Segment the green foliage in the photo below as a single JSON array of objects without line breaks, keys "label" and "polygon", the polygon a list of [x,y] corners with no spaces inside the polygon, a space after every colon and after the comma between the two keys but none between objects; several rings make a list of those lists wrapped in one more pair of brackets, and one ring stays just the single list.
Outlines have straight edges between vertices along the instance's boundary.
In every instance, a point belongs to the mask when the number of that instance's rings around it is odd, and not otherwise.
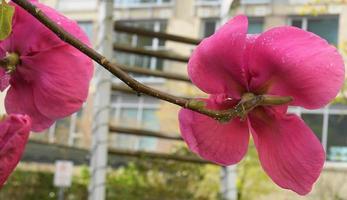
[{"label": "green foliage", "polygon": [[3,40],[7,38],[10,34],[12,30],[12,21],[14,13],[14,7],[10,5],[4,0],[2,0],[2,2],[0,5],[0,40]]},{"label": "green foliage", "polygon": [[[53,186],[53,175],[52,173],[36,171],[28,171],[16,170],[11,176],[5,186],[1,189],[0,194],[0,199],[13,200],[44,200],[57,199],[58,189]],[[87,193],[88,195],[86,184],[80,182],[80,177],[74,177],[72,187],[65,191],[65,196],[67,200],[78,200],[87,199]]]},{"label": "green foliage", "polygon": [[261,195],[265,195],[270,193],[273,189],[274,185],[265,173],[261,167],[258,158],[257,152],[254,145],[250,145],[249,151],[246,156],[243,160],[238,166],[238,178],[237,182],[238,196],[238,200],[251,200],[258,199]]},{"label": "green foliage", "polygon": [[[108,176],[107,193],[108,199],[117,200],[121,200],[125,199],[130,200],[135,200],[139,199],[144,200],[160,200],[164,199],[177,200],[193,199],[206,200],[213,200],[218,198],[219,190],[219,167],[214,166],[202,165],[164,160],[144,158],[135,161],[127,166],[114,171],[110,171]],[[180,154],[187,155],[188,151],[184,149],[178,149],[175,154]]]},{"label": "green foliage", "polygon": [[[114,200],[163,200],[167,199],[174,200],[217,200],[219,194],[220,168],[213,165],[202,165],[168,160],[152,159],[144,157],[135,160],[127,165],[116,169],[109,169],[107,179],[107,199]],[[46,172],[37,172],[16,170],[11,176],[8,182],[0,192],[0,199],[13,200],[42,200],[57,199],[58,189],[53,186],[53,174]],[[80,167],[79,173],[74,175],[72,187],[65,190],[65,199],[70,200],[80,200],[87,199],[90,176],[89,170],[87,166]],[[190,154],[187,150],[181,148],[175,151],[176,154],[185,155]]]}]

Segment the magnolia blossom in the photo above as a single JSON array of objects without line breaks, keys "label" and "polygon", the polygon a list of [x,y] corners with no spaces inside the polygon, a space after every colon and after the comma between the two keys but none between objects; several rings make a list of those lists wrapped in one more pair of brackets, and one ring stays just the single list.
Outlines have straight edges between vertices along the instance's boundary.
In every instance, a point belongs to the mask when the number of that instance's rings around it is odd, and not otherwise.
[{"label": "magnolia blossom", "polygon": [[[222,27],[212,36],[203,40],[195,50],[189,61],[188,72],[193,83],[202,90],[210,95],[208,99],[204,99],[207,107],[211,109],[222,110],[233,108],[245,93],[252,93],[256,95],[265,95],[290,96],[294,99],[289,105],[303,107],[307,109],[317,109],[325,105],[336,96],[344,81],[344,63],[342,58],[334,47],[315,34],[290,26],[274,28],[259,35],[247,35],[248,22],[246,16],[237,16]],[[310,128],[306,125],[302,119],[293,114],[286,114],[288,105],[279,106],[260,106],[250,111],[245,119],[236,118],[228,122],[222,123],[206,116],[183,108],[179,114],[180,127],[182,135],[191,150],[206,159],[222,165],[230,165],[239,162],[244,156],[248,147],[250,134],[252,134],[262,167],[275,183],[281,187],[292,190],[301,195],[308,193],[319,176],[325,160],[325,154],[321,144]]]},{"label": "magnolia blossom", "polygon": [[[53,33],[33,17],[20,7],[13,3],[9,3],[15,7],[15,13],[13,21],[13,30],[10,36],[5,40],[0,42],[0,59],[13,54],[19,57],[19,63],[10,69],[0,69],[0,88],[3,90],[9,86],[5,101],[5,105],[7,113],[19,113],[29,115],[32,119],[32,130],[36,131],[40,131],[47,128],[54,123],[55,120],[65,117],[79,110],[83,103],[86,99],[88,94],[89,83],[92,77],[93,69],[92,61],[86,56],[73,47],[62,41]],[[31,2],[45,13],[50,18],[56,22],[67,31],[88,45],[89,41],[85,33],[81,30],[76,22],[68,19],[53,9],[42,4],[37,1],[31,0]]]},{"label": "magnolia blossom", "polygon": [[28,139],[31,126],[31,119],[26,115],[12,115],[8,116],[0,122],[0,182],[0,189],[17,165],[23,153]]}]

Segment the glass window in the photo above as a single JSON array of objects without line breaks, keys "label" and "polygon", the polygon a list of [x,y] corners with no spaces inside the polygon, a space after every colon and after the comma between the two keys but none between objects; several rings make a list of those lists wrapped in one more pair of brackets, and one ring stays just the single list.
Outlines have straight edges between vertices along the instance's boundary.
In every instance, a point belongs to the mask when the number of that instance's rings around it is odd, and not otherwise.
[{"label": "glass window", "polygon": [[203,21],[203,30],[202,37],[208,37],[215,33],[217,26],[218,20],[216,19],[208,19]]},{"label": "glass window", "polygon": [[270,0],[241,0],[241,4],[261,4],[270,3]]},{"label": "glass window", "polygon": [[[157,110],[158,100],[148,97],[139,97],[132,95],[119,94],[112,96],[113,102],[118,102],[112,105],[111,114],[112,119],[112,123],[118,125],[126,127],[144,129],[158,131],[160,128],[159,120],[157,116]],[[149,137],[134,136],[130,135],[122,134],[117,134],[116,137],[112,136],[110,146],[117,148],[135,149],[146,150],[156,150],[157,138]],[[119,112],[119,116],[117,116],[116,112]],[[115,98],[119,98],[118,100]]]},{"label": "glass window", "polygon": [[[115,55],[117,62],[127,65],[140,67],[147,68],[154,70],[162,70],[164,66],[164,63],[162,59],[158,59],[153,57],[137,55],[133,54],[119,52],[115,52]],[[128,34],[122,33],[116,33],[116,40],[117,44],[124,45],[129,45],[134,47],[157,50],[158,49],[165,49],[165,40],[160,40],[156,38],[146,37]],[[165,21],[134,21],[130,22],[119,22],[128,26],[132,26],[139,27],[150,30],[155,31],[165,32],[167,25]]]},{"label": "glass window", "polygon": [[93,38],[93,22],[89,21],[79,21],[78,24],[87,35],[90,40],[94,39]]},{"label": "glass window", "polygon": [[138,109],[136,108],[121,108],[120,111],[120,117],[119,121],[122,126],[135,127],[137,126],[137,115]]},{"label": "glass window", "polygon": [[253,34],[262,33],[263,31],[264,23],[263,19],[259,18],[249,18],[249,22],[248,31],[249,34]]},{"label": "glass window", "polygon": [[308,19],[308,21],[307,30],[312,32],[315,33],[323,38],[324,38],[331,44],[337,45],[338,31],[338,19],[337,17],[335,18],[316,18]]},{"label": "glass window", "polygon": [[299,28],[303,28],[303,24],[302,21],[304,20],[301,19],[297,19],[299,20],[292,20],[291,25],[296,27]]},{"label": "glass window", "polygon": [[54,132],[56,142],[60,144],[67,144],[69,137],[70,129],[71,117],[69,117],[56,121],[55,130],[55,134]]},{"label": "glass window", "polygon": [[337,45],[338,43],[338,25],[339,21],[337,16],[323,16],[321,17],[313,17],[295,18],[291,20],[291,25],[306,30],[310,31],[318,35],[327,40],[330,44]]},{"label": "glass window", "polygon": [[321,114],[302,114],[301,116],[302,118],[306,123],[313,131],[319,139],[321,141],[322,141],[322,137],[323,119],[323,115]]},{"label": "glass window", "polygon": [[327,159],[331,161],[342,161],[347,162],[347,116],[345,115],[329,115],[328,137],[327,148]]},{"label": "glass window", "polygon": [[118,5],[126,6],[127,5],[135,5],[152,4],[156,4],[169,3],[172,1],[170,0],[115,0],[115,4]]}]

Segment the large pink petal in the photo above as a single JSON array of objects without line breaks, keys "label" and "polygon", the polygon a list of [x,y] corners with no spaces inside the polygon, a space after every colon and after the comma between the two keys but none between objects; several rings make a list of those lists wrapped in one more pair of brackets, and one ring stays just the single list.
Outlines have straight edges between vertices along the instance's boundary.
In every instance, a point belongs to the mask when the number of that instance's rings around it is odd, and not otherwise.
[{"label": "large pink petal", "polygon": [[34,103],[34,99],[33,94],[32,87],[30,84],[22,81],[11,82],[11,86],[8,91],[5,100],[5,106],[7,113],[14,114],[26,114],[30,116],[32,120],[32,130],[38,132],[48,128],[55,122],[51,119],[43,115],[37,108]]},{"label": "large pink petal", "polygon": [[245,43],[248,23],[246,16],[237,16],[222,27],[212,36],[203,40],[194,51],[188,63],[188,73],[193,83],[206,93],[213,94],[217,94],[224,93],[229,94],[235,98],[239,98],[242,92],[245,91],[246,86],[246,80],[244,74],[245,72],[243,68],[243,54],[245,47]]},{"label": "large pink petal", "polygon": [[304,121],[295,115],[286,115],[267,108],[257,108],[249,114],[249,119],[252,133],[262,166],[266,172],[274,182],[283,188],[292,190],[301,195],[305,195],[311,191],[313,185],[318,178],[324,165],[325,155],[323,148],[319,141],[312,131],[304,122]]},{"label": "large pink petal", "polygon": [[61,46],[48,51],[41,52],[32,56],[22,58],[22,62],[16,73],[20,73],[20,78],[24,79],[32,83],[32,87],[34,102],[36,107],[42,114],[51,119],[63,118],[79,110],[86,99],[88,95],[89,84],[92,77],[93,69],[93,63],[89,58],[70,46]]},{"label": "large pink petal", "polygon": [[[11,36],[6,40],[10,40],[11,45],[10,49],[5,49],[8,51],[13,51],[18,53],[21,55],[31,55],[37,52],[42,52],[61,45],[66,45],[66,43],[62,41],[53,33],[36,19],[19,6],[13,3],[10,3],[15,6],[15,13],[13,23],[13,30]],[[55,10],[47,6],[36,1],[32,1],[32,3],[42,10],[48,17],[57,23],[63,28],[70,33],[85,43],[89,45],[90,44],[88,38],[81,28],[80,28],[76,22],[65,17]]]},{"label": "large pink petal", "polygon": [[17,165],[24,151],[28,138],[30,130],[31,122],[30,118],[25,115],[9,115],[5,120],[0,122],[0,189]]},{"label": "large pink petal", "polygon": [[315,34],[293,27],[280,27],[269,30],[258,37],[250,56],[249,70],[252,77],[250,85],[252,91],[256,93],[266,93],[270,94],[295,97],[291,104],[311,109],[319,108],[325,105],[336,96],[342,85],[344,80],[344,63],[341,55],[337,52],[336,48],[330,45],[324,40]]},{"label": "large pink petal", "polygon": [[187,109],[182,109],[179,114],[179,118],[181,134],[191,150],[199,155],[203,158],[222,165],[230,165],[239,162],[244,156],[247,151],[249,140],[249,134],[247,122],[243,122],[238,119],[235,119],[227,123],[221,123],[209,117]]}]

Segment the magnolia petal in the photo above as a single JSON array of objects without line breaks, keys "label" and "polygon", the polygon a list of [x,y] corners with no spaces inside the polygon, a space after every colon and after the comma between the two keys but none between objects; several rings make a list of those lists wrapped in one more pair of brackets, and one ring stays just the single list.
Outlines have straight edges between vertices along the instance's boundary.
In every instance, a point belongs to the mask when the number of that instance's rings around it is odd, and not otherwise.
[{"label": "magnolia petal", "polygon": [[264,93],[285,96],[291,96],[295,99],[290,105],[301,106],[310,109],[315,109],[325,105],[336,96],[343,84],[344,78],[344,63],[341,56],[334,47],[318,36],[312,33],[293,27],[278,27],[270,30],[264,33],[257,38],[250,56],[249,65],[249,70],[252,78],[250,84],[250,90],[259,93]]},{"label": "magnolia petal", "polygon": [[209,117],[187,109],[182,109],[179,114],[179,119],[181,134],[183,138],[191,150],[199,155],[203,158],[222,165],[230,165],[239,162],[244,156],[247,151],[249,140],[248,126],[246,122],[242,122],[238,119],[235,119],[227,123],[221,123]]},{"label": "magnolia petal", "polygon": [[[64,42],[36,19],[32,16],[26,11],[19,6],[12,2],[10,3],[15,6],[15,13],[13,21],[13,30],[11,36],[6,40],[10,41],[11,45],[10,49],[5,49],[8,51],[20,53],[21,56],[26,54],[26,56],[35,54],[36,52],[40,52],[48,50],[55,47],[68,44]],[[86,35],[78,25],[76,22],[67,18],[52,8],[49,7],[36,1],[31,1],[36,6],[42,11],[51,19],[60,25],[65,30],[73,35],[79,39],[83,42],[89,45],[90,43]],[[33,30],[36,32],[33,35]]]},{"label": "magnolia petal", "polygon": [[25,82],[21,81],[17,81],[14,83],[12,82],[10,87],[5,98],[5,104],[6,112],[10,114],[26,114],[30,116],[32,121],[32,130],[38,132],[42,131],[47,128],[51,126],[55,121],[45,116],[41,113],[39,111],[35,105],[33,95],[32,86]]},{"label": "magnolia petal", "polygon": [[5,120],[0,122],[0,182],[0,188],[1,188],[17,165],[20,160],[25,148],[29,135],[31,124],[30,118],[26,115],[9,115]]},{"label": "magnolia petal", "polygon": [[295,115],[286,115],[267,108],[257,108],[249,114],[249,119],[251,130],[258,153],[261,164],[266,173],[267,173],[276,184],[283,188],[292,190],[301,195],[305,195],[311,191],[313,185],[320,175],[325,159],[325,154],[322,146],[319,141],[310,128],[306,125],[302,119]]},{"label": "magnolia petal", "polygon": [[[18,67],[18,73],[20,74],[20,78],[25,77],[27,82],[32,82],[34,103],[36,108],[45,116],[51,119],[56,119],[65,117],[79,110],[86,99],[88,94],[89,83],[92,77],[93,69],[92,61],[87,57],[79,52],[75,51],[71,46],[61,46],[48,51],[41,52],[33,56],[27,57],[23,57],[22,62],[22,66]],[[17,78],[13,81],[19,81]]]},{"label": "magnolia petal", "polygon": [[244,72],[242,60],[246,37],[248,23],[247,21],[247,17],[240,15],[231,20],[218,30],[215,34],[210,37],[205,39],[197,46],[189,60],[188,67],[188,73],[190,78],[195,85],[205,92],[211,94],[216,94],[225,93],[229,94],[235,98],[240,98],[241,93],[245,90],[246,84],[246,80],[244,76]]},{"label": "magnolia petal", "polygon": [[10,78],[11,78],[9,74],[7,73],[6,72],[2,67],[0,70],[0,91],[2,92],[9,86]]}]

